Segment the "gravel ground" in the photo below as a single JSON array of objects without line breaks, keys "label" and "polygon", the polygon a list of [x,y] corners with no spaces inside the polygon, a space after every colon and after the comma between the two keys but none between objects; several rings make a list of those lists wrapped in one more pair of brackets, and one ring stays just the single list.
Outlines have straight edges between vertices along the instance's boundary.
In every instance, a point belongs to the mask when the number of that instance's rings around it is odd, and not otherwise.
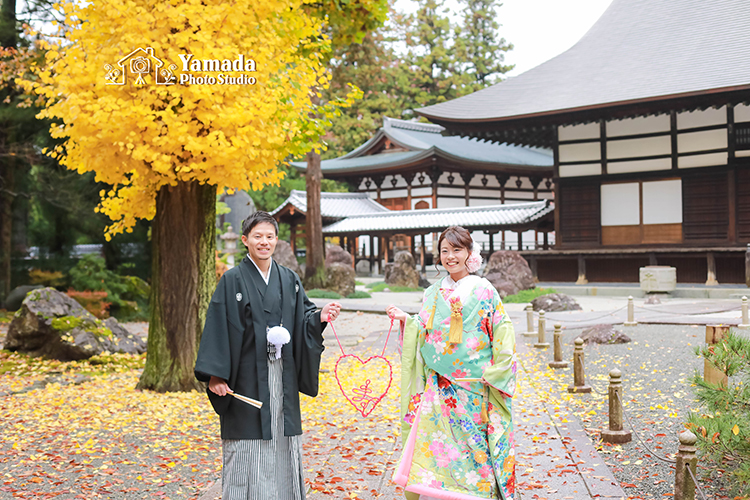
[{"label": "gravel ground", "polygon": [[[573,381],[572,362],[569,368],[554,371],[545,365],[552,359],[552,349],[538,350],[531,347],[535,340],[518,336],[519,352],[527,370],[538,370],[538,386],[550,392],[550,408],[557,404],[562,417],[567,410],[581,420],[592,441],[597,444],[603,457],[630,498],[654,499],[672,495],[674,487],[674,466],[657,459],[634,436],[630,443],[618,446],[602,445],[598,433],[608,425],[607,390],[609,371],[617,367],[623,374],[623,396],[626,410],[636,431],[653,452],[663,457],[672,458],[679,443],[677,435],[682,431],[690,411],[699,409],[699,405],[688,381],[696,370],[702,370],[703,362],[692,350],[705,339],[705,327],[682,325],[642,325],[631,327],[616,327],[632,338],[632,343],[617,345],[590,345],[585,348],[586,382],[602,394],[568,395],[566,389]],[[699,463],[699,478],[709,498],[729,498],[728,482],[708,465]],[[573,342],[582,330],[572,329],[563,331],[563,359],[572,360]],[[624,429],[631,429],[626,420]]]}]

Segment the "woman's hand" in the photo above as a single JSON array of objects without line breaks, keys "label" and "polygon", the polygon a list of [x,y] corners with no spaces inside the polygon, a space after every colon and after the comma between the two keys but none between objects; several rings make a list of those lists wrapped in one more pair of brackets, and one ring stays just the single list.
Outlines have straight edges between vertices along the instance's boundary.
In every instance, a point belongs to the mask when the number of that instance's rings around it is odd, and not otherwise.
[{"label": "woman's hand", "polygon": [[407,320],[408,315],[403,311],[394,305],[390,304],[386,309],[386,311],[389,317],[394,320],[398,320],[403,322]]},{"label": "woman's hand", "polygon": [[230,391],[226,381],[218,377],[211,376],[208,386],[211,391],[219,396],[223,396],[227,395]]},{"label": "woman's hand", "polygon": [[341,304],[337,302],[330,302],[323,307],[321,311],[321,322],[335,321],[339,315],[341,310]]}]

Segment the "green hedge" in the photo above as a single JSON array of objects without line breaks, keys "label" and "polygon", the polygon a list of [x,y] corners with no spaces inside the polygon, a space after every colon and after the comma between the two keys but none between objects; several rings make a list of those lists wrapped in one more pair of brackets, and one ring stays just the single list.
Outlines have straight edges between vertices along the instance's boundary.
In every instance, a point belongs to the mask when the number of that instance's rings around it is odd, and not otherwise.
[{"label": "green hedge", "polygon": [[318,289],[313,289],[305,292],[309,298],[317,298],[336,299],[340,299],[343,297],[339,294],[328,290]]},{"label": "green hedge", "polygon": [[529,303],[534,299],[540,296],[549,295],[547,294],[557,293],[556,290],[549,288],[546,289],[542,288],[534,288],[532,289],[519,291],[517,294],[507,296],[501,300],[505,303]]},{"label": "green hedge", "polygon": [[370,293],[362,291],[355,291],[347,296],[346,298],[351,299],[370,298],[372,297]]}]

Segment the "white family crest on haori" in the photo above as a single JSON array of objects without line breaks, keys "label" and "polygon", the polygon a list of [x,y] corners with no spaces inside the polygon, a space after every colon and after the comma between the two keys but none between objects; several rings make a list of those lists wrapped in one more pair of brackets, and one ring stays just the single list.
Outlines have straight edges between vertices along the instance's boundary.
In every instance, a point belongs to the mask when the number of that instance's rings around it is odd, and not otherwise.
[{"label": "white family crest on haori", "polygon": [[242,294],[243,293],[238,292],[236,295],[236,300],[239,302],[241,302],[243,297]]},{"label": "white family crest on haori", "polygon": [[280,359],[282,346],[288,343],[291,338],[290,333],[284,326],[278,326],[272,327],[267,330],[267,341],[275,346],[276,350],[275,355],[276,359]]}]

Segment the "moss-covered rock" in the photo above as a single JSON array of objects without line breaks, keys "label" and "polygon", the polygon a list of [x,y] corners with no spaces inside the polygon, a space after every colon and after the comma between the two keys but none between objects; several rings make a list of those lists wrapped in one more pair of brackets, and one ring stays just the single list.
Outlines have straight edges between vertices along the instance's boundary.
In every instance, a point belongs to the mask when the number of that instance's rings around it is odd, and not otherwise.
[{"label": "moss-covered rock", "polygon": [[4,347],[6,349],[64,361],[86,359],[106,352],[139,353],[145,352],[146,345],[141,338],[131,334],[112,317],[104,321],[96,318],[72,298],[52,288],[45,288],[30,292],[9,327]]}]

